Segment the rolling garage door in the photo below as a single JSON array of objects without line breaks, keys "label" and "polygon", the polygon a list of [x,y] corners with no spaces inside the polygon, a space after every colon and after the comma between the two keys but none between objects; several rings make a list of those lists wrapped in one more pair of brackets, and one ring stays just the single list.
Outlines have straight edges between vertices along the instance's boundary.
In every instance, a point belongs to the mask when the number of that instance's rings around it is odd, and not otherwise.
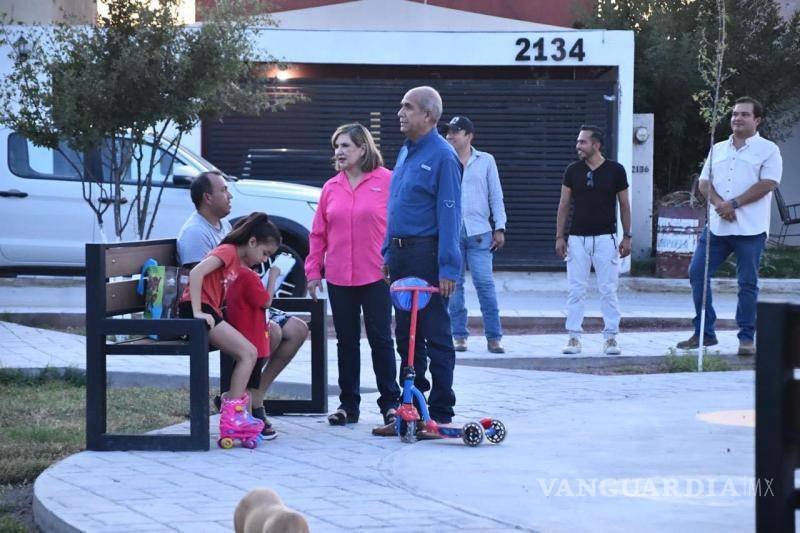
[{"label": "rolling garage door", "polygon": [[[286,111],[266,114],[262,117],[226,117],[224,121],[203,122],[203,155],[224,171],[233,175],[293,182],[320,186],[332,175],[330,135],[340,124],[358,121],[372,129],[390,169],[403,140],[396,115],[402,95],[409,87],[432,84],[441,92],[444,103],[443,126],[453,115],[467,115],[476,125],[475,147],[494,154],[498,164],[508,217],[507,245],[495,258],[495,267],[510,269],[554,268],[564,265],[553,254],[555,219],[563,169],[575,159],[574,144],[580,124],[596,124],[611,133],[615,114],[615,82],[607,80],[488,80],[482,79],[416,80],[406,78],[393,80],[379,79],[342,80],[334,79],[294,80],[281,86],[286,90],[301,90],[309,100],[289,107]],[[615,138],[607,135],[607,153],[615,153]],[[246,158],[251,149],[255,155],[249,163]]]}]

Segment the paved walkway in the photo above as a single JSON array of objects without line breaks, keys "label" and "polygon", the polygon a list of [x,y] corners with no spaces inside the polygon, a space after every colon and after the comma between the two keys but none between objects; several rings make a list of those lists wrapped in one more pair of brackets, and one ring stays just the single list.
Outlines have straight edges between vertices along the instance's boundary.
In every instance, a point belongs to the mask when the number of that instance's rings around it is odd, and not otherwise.
[{"label": "paved walkway", "polygon": [[[0,322],[0,367],[31,368],[55,367],[84,369],[86,360],[85,337],[6,322]],[[467,352],[457,354],[459,358],[491,360],[513,358],[523,359],[576,357],[563,355],[561,350],[566,340],[566,335],[516,335],[504,337],[505,354],[491,354],[487,352],[485,340],[481,337],[469,337]],[[108,359],[107,366],[108,373],[172,376],[188,376],[188,358],[172,356],[115,356]],[[675,342],[687,336],[687,332],[658,331],[621,334],[618,338],[623,352],[622,357],[651,357],[668,355]],[[290,366],[280,376],[281,381],[295,383],[310,383],[310,343],[306,342]],[[735,354],[739,346],[735,331],[719,331],[720,344],[709,349],[711,354]],[[601,334],[588,334],[583,336],[583,348],[581,357],[602,358],[603,339]],[[338,376],[335,338],[328,341],[328,365],[329,385],[336,387]],[[364,377],[371,374],[371,362],[367,341],[362,338],[362,370]],[[209,371],[211,377],[219,377],[219,351],[210,352]],[[363,382],[369,387],[370,380],[367,376]]]},{"label": "paved walkway", "polygon": [[[565,317],[567,285],[565,273],[495,272],[499,306],[502,317]],[[0,280],[0,313],[59,313],[70,314],[83,313],[85,306],[85,288],[81,279],[21,278]],[[693,310],[688,281],[622,277],[620,281],[619,299],[623,318],[691,318]],[[714,280],[714,297],[718,315],[722,319],[734,318],[736,304],[735,288],[731,284],[731,280]],[[780,297],[793,291],[800,292],[800,280],[761,280],[762,295],[774,295]],[[586,311],[588,317],[600,317],[599,298],[594,282],[590,282]],[[465,287],[466,303],[470,316],[480,316],[479,303],[472,283],[468,280]]]},{"label": "paved walkway", "polygon": [[[457,423],[492,415],[504,421],[510,434],[504,443],[468,448],[456,440],[403,444],[396,438],[372,438],[368,429],[378,422],[374,393],[364,394],[361,423],[341,428],[330,427],[323,416],[285,416],[272,419],[280,437],[252,451],[241,449],[186,453],[146,452],[84,452],[69,457],[44,472],[35,484],[35,514],[47,531],[231,531],[234,505],[250,488],[275,488],[288,504],[306,515],[313,531],[607,531],[744,531],[753,529],[753,428],[747,425],[723,425],[702,420],[720,412],[753,409],[753,372],[604,376],[457,365],[456,369]],[[82,366],[85,357],[83,337],[0,322],[0,364],[7,367]],[[113,358],[108,370],[162,374],[186,374],[188,367],[180,358]],[[557,356],[563,336],[530,335],[505,338],[509,357]],[[677,333],[631,333],[620,338],[627,355],[663,355]],[[281,379],[307,382],[307,353],[303,352]],[[736,346],[735,332],[721,332],[723,352]],[[477,339],[469,358],[497,358],[483,352],[482,340]],[[372,385],[370,360],[363,349],[364,385]],[[600,343],[599,334],[586,339],[587,352],[593,353]],[[336,364],[329,364],[330,382],[336,382]],[[211,417],[212,439],[216,440],[216,417]],[[185,423],[164,431],[187,431]],[[335,361],[335,350],[331,344],[328,359]]]}]

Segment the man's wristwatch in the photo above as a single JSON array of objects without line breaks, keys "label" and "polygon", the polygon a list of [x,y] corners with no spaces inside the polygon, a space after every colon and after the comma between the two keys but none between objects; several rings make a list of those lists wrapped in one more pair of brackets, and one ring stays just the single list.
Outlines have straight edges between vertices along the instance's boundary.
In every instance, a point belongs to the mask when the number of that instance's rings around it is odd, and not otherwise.
[{"label": "man's wristwatch", "polygon": [[628,233],[624,233],[623,235],[623,239],[624,238],[632,239],[632,234]]},{"label": "man's wristwatch", "polygon": [[499,228],[494,230],[496,232],[498,232],[505,233],[505,229]]},{"label": "man's wristwatch", "polygon": [[733,208],[736,209],[740,206],[739,205],[738,201],[734,198],[735,199],[730,200],[730,202]]}]

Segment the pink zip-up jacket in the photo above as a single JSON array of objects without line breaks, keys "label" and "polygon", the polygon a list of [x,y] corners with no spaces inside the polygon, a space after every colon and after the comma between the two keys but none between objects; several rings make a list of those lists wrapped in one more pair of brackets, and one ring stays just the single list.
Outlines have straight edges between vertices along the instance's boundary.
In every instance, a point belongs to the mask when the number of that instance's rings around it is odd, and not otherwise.
[{"label": "pink zip-up jacket", "polygon": [[391,175],[390,171],[382,166],[366,174],[353,190],[343,170],[324,184],[312,226],[309,244],[310,250],[305,262],[306,277],[309,281],[322,279],[323,264],[326,278],[332,284],[344,286],[359,286],[369,284],[382,279],[383,258],[381,252],[386,230],[387,205]]}]

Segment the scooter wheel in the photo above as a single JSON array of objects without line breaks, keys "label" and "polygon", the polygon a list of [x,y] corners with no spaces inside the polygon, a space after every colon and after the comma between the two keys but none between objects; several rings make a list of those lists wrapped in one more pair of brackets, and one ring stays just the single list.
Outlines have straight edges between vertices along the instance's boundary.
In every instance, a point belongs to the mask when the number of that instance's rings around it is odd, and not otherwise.
[{"label": "scooter wheel", "polygon": [[484,432],[483,428],[479,423],[473,422],[469,422],[463,426],[462,433],[462,439],[465,444],[471,447],[477,446],[484,440]]},{"label": "scooter wheel", "polygon": [[491,429],[495,432],[491,435],[487,434],[486,437],[488,441],[496,444],[501,442],[505,439],[506,435],[506,429],[503,423],[499,420],[493,419],[491,422]]},{"label": "scooter wheel", "polygon": [[250,438],[248,439],[244,439],[242,442],[242,446],[245,448],[250,449],[254,449],[258,446],[258,442],[260,442],[255,438]]},{"label": "scooter wheel", "polygon": [[406,421],[401,421],[400,426],[400,436],[401,442],[408,443],[413,443],[417,441],[416,432],[416,421],[404,422]]},{"label": "scooter wheel", "polygon": [[225,438],[220,438],[218,441],[218,446],[223,449],[229,449],[233,448],[234,444],[234,440],[228,437],[223,437]]}]

